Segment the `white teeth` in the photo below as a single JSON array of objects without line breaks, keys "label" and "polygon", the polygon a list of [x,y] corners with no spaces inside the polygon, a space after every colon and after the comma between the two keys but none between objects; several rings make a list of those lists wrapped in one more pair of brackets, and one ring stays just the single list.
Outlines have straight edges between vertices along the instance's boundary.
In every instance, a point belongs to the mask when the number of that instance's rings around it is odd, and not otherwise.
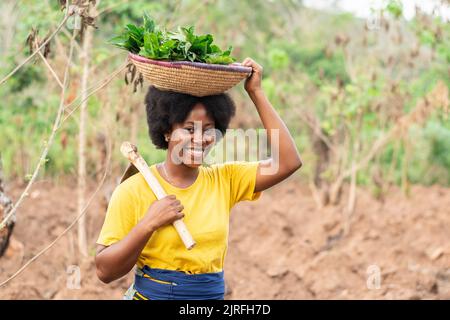
[{"label": "white teeth", "polygon": [[201,151],[197,150],[191,150],[191,152],[195,157],[199,157],[202,156],[203,152],[200,150]]},{"label": "white teeth", "polygon": [[197,157],[202,157],[203,155],[203,150],[187,149],[185,149],[185,152],[192,155],[192,156]]}]

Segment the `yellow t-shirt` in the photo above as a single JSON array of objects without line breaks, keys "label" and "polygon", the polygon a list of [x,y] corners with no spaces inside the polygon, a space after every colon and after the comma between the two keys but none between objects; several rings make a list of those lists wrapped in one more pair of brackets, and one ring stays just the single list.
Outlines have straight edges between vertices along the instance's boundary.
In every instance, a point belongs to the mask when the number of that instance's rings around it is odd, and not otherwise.
[{"label": "yellow t-shirt", "polygon": [[[209,166],[200,166],[197,178],[193,184],[186,188],[178,188],[170,184],[163,179],[154,165],[150,166],[152,172],[158,180],[167,194],[174,194],[184,206],[184,222],[196,242],[196,246],[188,251],[172,225],[161,227],[153,233],[138,259],[137,264],[141,269],[144,265],[154,268],[183,271],[191,274],[218,272],[223,270],[225,256],[227,252],[230,210],[239,201],[258,199],[261,193],[254,193],[255,181],[259,162],[230,162]],[[157,199],[141,174],[137,173],[120,184],[113,193],[109,203],[104,223],[97,241],[98,244],[108,246],[123,239],[131,230],[146,214],[150,205]]]}]

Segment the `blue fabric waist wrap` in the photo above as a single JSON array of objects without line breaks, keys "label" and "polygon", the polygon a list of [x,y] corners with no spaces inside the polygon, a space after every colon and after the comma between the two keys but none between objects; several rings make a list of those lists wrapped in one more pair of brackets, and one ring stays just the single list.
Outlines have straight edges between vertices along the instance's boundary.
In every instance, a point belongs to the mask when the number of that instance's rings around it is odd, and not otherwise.
[{"label": "blue fabric waist wrap", "polygon": [[[140,274],[136,273],[134,288],[141,294],[151,300],[223,300],[225,288],[223,271],[214,273],[194,274],[188,274],[183,272],[161,269],[151,268],[145,265]],[[170,283],[160,283],[144,276],[142,272],[153,279]]]}]

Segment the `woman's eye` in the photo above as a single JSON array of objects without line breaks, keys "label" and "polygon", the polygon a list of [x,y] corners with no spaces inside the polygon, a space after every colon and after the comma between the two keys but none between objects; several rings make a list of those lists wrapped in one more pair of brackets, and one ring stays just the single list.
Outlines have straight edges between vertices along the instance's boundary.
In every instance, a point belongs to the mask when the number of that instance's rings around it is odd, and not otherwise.
[{"label": "woman's eye", "polygon": [[190,133],[192,133],[190,134],[194,133],[194,128],[183,128],[186,130]]},{"label": "woman's eye", "polygon": [[215,133],[216,133],[214,129],[208,129],[204,132],[204,136],[209,138],[213,138],[215,137]]}]

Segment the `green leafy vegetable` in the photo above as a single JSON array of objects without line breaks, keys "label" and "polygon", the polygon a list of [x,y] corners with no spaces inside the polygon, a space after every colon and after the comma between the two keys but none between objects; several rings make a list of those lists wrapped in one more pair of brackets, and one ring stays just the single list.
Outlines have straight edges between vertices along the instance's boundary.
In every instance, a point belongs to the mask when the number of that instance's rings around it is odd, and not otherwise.
[{"label": "green leafy vegetable", "polygon": [[128,51],[151,59],[160,60],[167,60],[201,62],[213,64],[230,64],[236,60],[231,56],[232,46],[223,52],[217,45],[213,44],[213,37],[211,34],[201,35],[195,35],[194,30],[194,26],[184,27],[178,27],[177,31],[167,31],[155,24],[153,20],[148,14],[144,14],[142,27],[131,24],[127,24],[123,33],[109,40],[111,44]]}]

